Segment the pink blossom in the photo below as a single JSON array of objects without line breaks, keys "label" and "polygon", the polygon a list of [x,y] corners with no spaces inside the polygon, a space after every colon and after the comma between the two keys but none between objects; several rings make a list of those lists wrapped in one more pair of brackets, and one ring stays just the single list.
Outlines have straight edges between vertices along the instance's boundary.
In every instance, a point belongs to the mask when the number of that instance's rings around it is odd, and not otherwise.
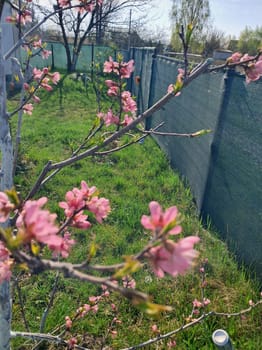
[{"label": "pink blossom", "polygon": [[130,78],[131,73],[134,71],[134,60],[130,60],[130,61],[126,63],[124,62],[123,61],[120,65],[120,74],[121,78]]},{"label": "pink blossom", "polygon": [[80,192],[83,197],[84,200],[88,200],[97,192],[97,188],[95,186],[89,187],[86,182],[82,180],[81,183],[81,185]]},{"label": "pink blossom", "polygon": [[107,289],[102,295],[102,296],[107,297],[111,296],[110,295],[110,293]]},{"label": "pink blossom", "polygon": [[76,344],[77,344],[77,339],[74,337],[73,337],[69,339],[67,343],[68,345],[68,349],[70,350],[74,349]]},{"label": "pink blossom", "polygon": [[111,334],[112,338],[116,338],[116,337],[118,333],[116,330],[111,330]]},{"label": "pink blossom", "polygon": [[171,83],[168,87],[167,92],[169,93],[173,93],[174,91],[174,85],[172,84]]},{"label": "pink blossom", "polygon": [[157,333],[159,333],[160,332],[157,325],[155,324],[154,323],[151,327],[152,332]]},{"label": "pink blossom", "polygon": [[97,296],[91,296],[89,297],[89,301],[91,304],[95,304],[101,299]]},{"label": "pink blossom", "polygon": [[133,122],[134,119],[127,114],[124,115],[124,119],[121,124],[121,125],[126,126]]},{"label": "pink blossom", "polygon": [[40,101],[41,101],[39,97],[35,95],[33,95],[32,98],[35,103],[40,103]]},{"label": "pink blossom", "polygon": [[70,226],[75,227],[81,229],[86,229],[91,227],[91,223],[88,221],[87,220],[88,216],[83,214],[83,211],[80,211],[80,212],[72,216],[72,219],[70,223]]},{"label": "pink blossom", "polygon": [[56,235],[57,239],[53,239],[53,241],[49,244],[49,248],[53,251],[53,256],[58,256],[60,253],[63,258],[67,258],[69,254],[69,252],[71,248],[75,243],[75,240],[69,238],[71,237],[70,233],[66,232],[63,237],[57,236]]},{"label": "pink blossom", "polygon": [[123,284],[123,285],[125,288],[129,288],[134,289],[136,288],[136,281],[132,278],[128,277],[130,276],[125,276],[122,278]]},{"label": "pink blossom", "polygon": [[40,86],[46,90],[47,91],[51,91],[53,90],[52,86],[48,84],[49,82],[49,78],[45,77],[46,78],[43,78],[40,84]]},{"label": "pink blossom", "polygon": [[90,309],[95,315],[97,313],[99,308],[97,304],[94,305],[90,307],[92,308]]},{"label": "pink blossom", "polygon": [[102,223],[102,220],[106,218],[111,210],[110,206],[109,201],[108,199],[104,198],[93,197],[87,204],[88,210],[89,210],[95,215],[96,219],[99,223]]},{"label": "pink blossom", "polygon": [[195,315],[199,315],[200,313],[199,309],[194,309],[192,313]]},{"label": "pink blossom", "polygon": [[71,191],[68,191],[65,196],[66,202],[60,202],[59,205],[61,209],[62,207],[65,211],[65,215],[68,217],[71,217],[85,207],[85,202],[83,198],[83,195],[79,189],[75,188]]},{"label": "pink blossom", "polygon": [[149,252],[149,259],[153,266],[153,269],[156,275],[161,278],[164,277],[164,274],[167,273],[174,277],[179,274],[184,274],[188,268],[190,268],[193,262],[193,259],[198,256],[198,252],[193,249],[194,244],[199,243],[199,238],[195,236],[190,236],[180,240],[176,243],[170,240],[165,241],[164,246],[159,246],[151,248]]},{"label": "pink blossom", "polygon": [[119,90],[120,89],[116,86],[113,87],[110,88],[110,90],[109,88],[107,92],[108,96],[118,96]]},{"label": "pink blossom", "polygon": [[23,25],[24,25],[28,22],[32,22],[32,14],[29,10],[25,10],[21,12],[16,15],[16,19],[17,23],[19,23]]},{"label": "pink blossom", "polygon": [[30,103],[26,104],[22,107],[24,113],[30,115],[32,115],[33,107],[34,106]]},{"label": "pink blossom", "polygon": [[29,90],[30,89],[30,85],[28,83],[24,83],[23,86],[24,90]]},{"label": "pink blossom", "polygon": [[18,218],[16,222],[16,225],[18,229],[18,233],[22,239],[24,243],[28,243],[32,240],[36,240],[38,242],[46,244],[51,247],[56,247],[61,244],[62,238],[56,235],[59,230],[55,224],[56,214],[52,214],[47,210],[41,208],[46,204],[47,200],[46,196],[39,199],[34,201],[29,200],[25,202],[23,209]]},{"label": "pink blossom", "polygon": [[180,68],[178,68],[178,74],[177,79],[181,80],[184,76],[185,72],[184,69]]},{"label": "pink blossom", "polygon": [[11,274],[11,269],[13,262],[13,261],[10,257],[10,253],[8,249],[4,246],[4,245],[0,240],[0,285],[3,281],[10,280],[12,273]]},{"label": "pink blossom", "polygon": [[210,304],[211,302],[209,299],[205,298],[203,298],[203,302],[204,306],[206,306]]},{"label": "pink blossom", "polygon": [[89,304],[85,304],[77,310],[77,314],[78,313],[80,317],[84,317],[91,309],[91,306]]},{"label": "pink blossom", "polygon": [[110,88],[114,86],[118,86],[118,85],[115,81],[111,80],[105,80],[105,82],[106,86]]},{"label": "pink blossom", "polygon": [[182,232],[182,227],[179,225],[177,225],[178,210],[176,206],[171,207],[164,212],[163,212],[161,207],[158,202],[152,201],[149,205],[151,215],[149,216],[143,215],[141,219],[141,224],[147,229],[154,231],[157,233],[161,232],[163,230],[168,232],[173,235],[178,234]]},{"label": "pink blossom", "polygon": [[36,68],[33,68],[33,79],[39,81],[43,76],[43,72],[40,70]]},{"label": "pink blossom", "polygon": [[17,21],[16,17],[12,16],[7,16],[5,19],[5,21],[9,23],[16,24],[17,22]]},{"label": "pink blossom", "polygon": [[33,43],[33,47],[36,48],[42,48],[42,41],[40,38],[38,41],[34,41]]},{"label": "pink blossom", "polygon": [[54,72],[52,75],[50,72],[49,76],[52,82],[52,83],[56,85],[59,81],[61,78],[60,73],[58,72]]},{"label": "pink blossom", "polygon": [[167,343],[168,349],[170,349],[176,347],[176,345],[177,345],[175,340],[171,340]]},{"label": "pink blossom", "polygon": [[121,95],[122,101],[122,107],[124,112],[135,112],[137,110],[137,106],[136,103],[131,96],[131,93],[128,91],[123,91]]},{"label": "pink blossom", "polygon": [[201,308],[203,306],[202,302],[198,301],[200,300],[194,299],[193,303],[192,301],[193,307],[197,308]]},{"label": "pink blossom", "polygon": [[97,115],[100,119],[104,120],[106,126],[110,126],[110,125],[114,124],[118,125],[119,123],[119,117],[114,115],[111,109],[108,109],[110,110],[106,113],[98,113],[98,115]]},{"label": "pink blossom", "polygon": [[122,321],[116,317],[113,318],[113,323],[120,324],[122,323]]},{"label": "pink blossom", "polygon": [[47,59],[51,54],[52,52],[50,50],[42,49],[41,54],[41,55],[43,59]]},{"label": "pink blossom", "polygon": [[10,253],[9,251],[5,246],[1,240],[0,242],[0,261],[2,262],[9,259]]},{"label": "pink blossom", "polygon": [[59,5],[62,7],[66,7],[70,5],[70,0],[58,0]]},{"label": "pink blossom", "polygon": [[[10,212],[14,209],[14,205],[10,202],[8,197],[4,192],[0,192],[0,222],[4,222],[9,218]],[[1,249],[1,245],[0,246]],[[1,244],[1,241],[0,243]]]},{"label": "pink blossom", "polygon": [[252,60],[256,57],[252,56],[248,55],[249,54],[245,54],[241,57],[240,62],[250,61],[248,60]]},{"label": "pink blossom", "polygon": [[104,70],[102,70],[106,73],[110,73],[113,72],[119,75],[119,64],[118,62],[114,62],[111,56],[109,57],[109,61],[105,61],[104,64]]},{"label": "pink blossom", "polygon": [[65,323],[66,329],[70,329],[72,326],[72,321],[70,317],[68,316],[66,316],[65,319],[66,322]]},{"label": "pink blossom", "polygon": [[231,55],[233,56],[230,56],[227,60],[230,62],[235,63],[239,62],[242,56],[242,54],[238,52],[236,52]]},{"label": "pink blossom", "polygon": [[253,63],[248,66],[245,70],[246,76],[246,82],[249,83],[252,81],[256,81],[257,80],[261,77],[262,73],[262,60],[259,60],[255,63]]},{"label": "pink blossom", "polygon": [[10,280],[12,274],[11,271],[11,267],[13,263],[14,262],[10,259],[8,259],[4,261],[0,261],[0,285],[3,281],[7,281]]},{"label": "pink blossom", "polygon": [[81,189],[75,188],[71,191],[68,191],[65,196],[66,200],[65,202],[60,202],[59,206],[64,209],[66,217],[71,218],[70,225],[76,227],[84,229],[90,227],[91,225],[89,221],[87,221],[88,216],[83,214],[83,210],[87,209],[95,214],[97,221],[102,222],[102,219],[106,217],[110,210],[109,201],[104,198],[99,198],[93,195],[97,192],[95,185],[89,188],[85,181],[81,181]]}]

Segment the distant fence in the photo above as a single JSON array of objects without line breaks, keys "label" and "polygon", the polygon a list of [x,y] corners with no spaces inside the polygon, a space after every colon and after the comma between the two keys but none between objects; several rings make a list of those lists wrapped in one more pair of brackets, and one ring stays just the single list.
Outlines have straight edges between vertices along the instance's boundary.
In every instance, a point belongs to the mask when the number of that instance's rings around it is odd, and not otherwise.
[{"label": "distant fence", "polygon": [[[209,217],[237,256],[255,271],[262,279],[262,80],[247,85],[244,78],[233,71],[205,73],[191,83],[189,88],[185,88],[180,96],[173,99],[159,111],[154,114],[147,123],[148,128],[154,127],[164,120],[164,126],[158,131],[189,133],[202,129],[212,129],[213,133],[197,138],[186,138],[162,136],[154,136],[170,160],[172,166],[187,178],[191,187],[201,216],[205,218]],[[153,50],[147,49],[132,49],[131,54],[135,61],[135,70],[134,75],[140,76],[140,84],[132,83],[132,91],[137,97],[139,113],[144,111],[166,93],[168,85],[175,82],[178,68],[181,64],[176,60],[162,56],[155,56]]]},{"label": "distant fence", "polygon": [[[118,53],[122,53],[124,60],[128,60],[128,51],[122,50],[116,50],[111,47],[107,46],[101,46],[90,44],[88,45],[83,45],[77,61],[76,69],[79,71],[84,71],[86,72],[91,70],[91,65],[93,61],[103,63],[110,55],[115,59]],[[56,42],[46,42],[47,46],[46,47],[47,50],[51,51],[51,55],[46,59],[42,59],[41,55],[35,56],[30,60],[32,66],[39,68],[39,69],[48,66],[53,68],[51,69],[67,69],[67,63],[66,52],[64,47],[62,43]],[[26,54],[25,50],[21,50],[21,54],[22,62],[26,58]],[[72,53],[73,48],[74,47],[70,44],[69,46]]]}]

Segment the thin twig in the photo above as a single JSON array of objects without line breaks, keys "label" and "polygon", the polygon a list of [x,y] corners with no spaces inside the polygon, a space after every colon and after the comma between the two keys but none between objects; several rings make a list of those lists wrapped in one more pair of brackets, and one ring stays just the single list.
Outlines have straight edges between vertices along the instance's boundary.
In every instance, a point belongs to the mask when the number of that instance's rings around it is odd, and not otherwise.
[{"label": "thin twig", "polygon": [[[248,308],[234,313],[227,313],[211,311],[203,314],[198,318],[186,324],[185,324],[174,330],[161,335],[161,334],[154,338],[145,341],[139,344],[127,348],[123,348],[120,350],[133,350],[145,347],[157,342],[167,339],[174,335],[191,327],[212,316],[227,317],[237,317],[245,314],[251,312],[255,308],[262,304],[262,300],[255,303]],[[19,337],[23,337],[30,338],[34,340],[39,340],[44,341],[55,342],[66,346],[68,344],[65,340],[58,336],[54,336],[49,334],[34,333],[24,332],[11,331],[11,338]],[[75,344],[75,349],[84,350],[91,350],[77,345]]]},{"label": "thin twig", "polygon": [[191,138],[200,136],[204,133],[202,132],[208,133],[212,131],[210,130],[202,130],[192,133],[178,133],[170,132],[172,133],[166,132],[159,132],[152,130],[147,130],[149,131],[144,131],[144,133],[157,135],[162,136],[169,136],[182,137],[186,137]]},{"label": "thin twig", "polygon": [[23,300],[22,293],[19,283],[18,277],[15,277],[14,280],[14,286],[16,287],[18,295],[19,303],[20,305],[22,318],[25,326],[26,331],[28,332],[30,331],[28,322],[26,317],[24,304]]},{"label": "thin twig", "polygon": [[[15,331],[11,331],[11,338],[21,337],[25,338],[29,338],[33,340],[53,342],[54,343],[60,344],[66,346],[68,346],[68,342],[58,336],[54,336],[50,334],[36,333],[25,332]],[[92,350],[78,345],[74,345],[74,349],[85,350]]]},{"label": "thin twig", "polygon": [[162,335],[160,334],[156,337],[148,340],[139,344],[126,348],[120,350],[134,350],[136,349],[145,347],[152,344],[168,338],[199,323],[205,319],[211,316],[216,316],[233,317],[240,316],[249,312],[259,305],[262,304],[262,300],[259,300],[258,302],[248,308],[235,313],[226,313],[211,311],[207,313],[202,314],[200,317],[170,332],[166,333]]},{"label": "thin twig", "polygon": [[40,332],[41,334],[44,330],[47,316],[48,316],[49,311],[51,308],[53,304],[56,292],[57,292],[57,289],[59,277],[59,272],[57,272],[56,275],[54,283],[50,296],[49,302],[43,313],[41,320],[40,327]]}]

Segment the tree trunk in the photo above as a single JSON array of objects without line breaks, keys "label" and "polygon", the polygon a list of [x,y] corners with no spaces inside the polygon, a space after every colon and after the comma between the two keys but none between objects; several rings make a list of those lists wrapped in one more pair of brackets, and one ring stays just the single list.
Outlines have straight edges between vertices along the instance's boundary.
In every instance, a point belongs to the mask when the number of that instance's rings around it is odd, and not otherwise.
[{"label": "tree trunk", "polygon": [[[0,26],[0,143],[1,159],[0,182],[0,192],[9,189],[13,186],[13,177],[12,173],[13,161],[13,149],[9,122],[6,107],[6,81],[4,61],[3,56],[2,34],[2,29]],[[11,316],[11,306],[10,287],[9,282],[3,282],[0,286],[0,350],[10,350],[10,338]]]}]

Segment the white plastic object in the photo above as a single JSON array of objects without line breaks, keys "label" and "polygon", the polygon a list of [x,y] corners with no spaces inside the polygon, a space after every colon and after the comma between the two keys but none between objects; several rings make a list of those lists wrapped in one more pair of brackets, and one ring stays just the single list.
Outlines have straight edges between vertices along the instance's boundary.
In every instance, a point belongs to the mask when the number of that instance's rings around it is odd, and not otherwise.
[{"label": "white plastic object", "polygon": [[223,350],[233,350],[233,347],[228,334],[225,330],[221,329],[218,329],[213,332],[212,337],[213,342],[217,347],[218,349]]}]

